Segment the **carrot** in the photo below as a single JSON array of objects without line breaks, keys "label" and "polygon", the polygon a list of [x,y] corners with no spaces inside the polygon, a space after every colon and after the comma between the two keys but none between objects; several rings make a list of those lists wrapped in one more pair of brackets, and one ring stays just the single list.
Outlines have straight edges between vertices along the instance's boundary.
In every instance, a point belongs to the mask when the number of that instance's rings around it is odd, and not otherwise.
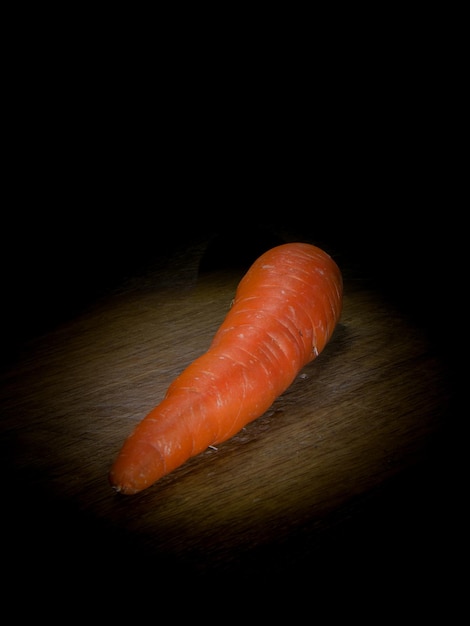
[{"label": "carrot", "polygon": [[134,494],[148,487],[195,455],[232,437],[248,423],[261,416],[290,385],[301,369],[320,354],[331,337],[341,314],[343,281],[339,268],[330,256],[320,248],[307,243],[286,243],[268,250],[255,261],[238,285],[233,303],[207,351],[196,359],[171,383],[162,402],[142,419],[125,441],[110,471],[109,480],[115,490],[124,494]]}]

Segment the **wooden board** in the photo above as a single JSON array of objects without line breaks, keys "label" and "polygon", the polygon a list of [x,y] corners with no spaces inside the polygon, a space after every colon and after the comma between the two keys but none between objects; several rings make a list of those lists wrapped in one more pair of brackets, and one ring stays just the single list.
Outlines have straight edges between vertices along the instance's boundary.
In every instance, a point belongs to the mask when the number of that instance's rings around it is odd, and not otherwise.
[{"label": "wooden board", "polygon": [[[70,567],[86,567],[89,577],[112,578],[118,570],[166,572],[170,579],[241,574],[244,581],[262,579],[292,580],[327,575],[355,576],[356,568],[392,568],[414,546],[413,564],[424,566],[429,558],[423,533],[432,509],[430,493],[438,487],[436,459],[443,459],[451,397],[448,372],[428,333],[400,308],[364,281],[345,263],[344,314],[330,342],[318,359],[308,365],[268,412],[225,443],[194,458],[150,488],[134,496],[119,496],[109,486],[107,476],[112,461],[133,425],[160,401],[173,378],[206,348],[228,309],[241,273],[237,269],[198,270],[208,242],[202,240],[177,252],[167,261],[131,277],[88,303],[80,312],[29,338],[2,374],[0,402],[2,421],[1,444],[8,486],[4,502],[4,521],[12,535],[21,535],[17,557],[35,577],[47,562],[59,576]],[[445,516],[441,507],[433,519],[432,528]]]}]

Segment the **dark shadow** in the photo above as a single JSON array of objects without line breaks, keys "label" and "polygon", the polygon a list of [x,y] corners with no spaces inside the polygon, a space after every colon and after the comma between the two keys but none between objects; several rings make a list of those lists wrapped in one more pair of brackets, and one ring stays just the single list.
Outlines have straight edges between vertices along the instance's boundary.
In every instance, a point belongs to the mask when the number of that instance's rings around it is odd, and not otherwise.
[{"label": "dark shadow", "polygon": [[287,242],[280,235],[268,229],[258,226],[250,228],[245,228],[230,227],[216,235],[208,245],[199,265],[199,272],[202,273],[223,270],[247,270],[251,265],[262,253],[271,248]]}]

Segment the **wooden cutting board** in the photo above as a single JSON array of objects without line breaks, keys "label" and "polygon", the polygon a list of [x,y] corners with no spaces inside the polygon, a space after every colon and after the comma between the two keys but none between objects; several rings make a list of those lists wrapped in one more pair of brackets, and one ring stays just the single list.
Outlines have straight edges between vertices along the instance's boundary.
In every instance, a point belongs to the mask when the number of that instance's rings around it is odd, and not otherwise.
[{"label": "wooden cutting board", "polygon": [[[8,484],[4,501],[4,520],[13,536],[22,535],[17,549],[34,574],[48,561],[57,573],[82,564],[91,576],[113,576],[116,569],[138,572],[144,565],[171,576],[221,576],[225,573],[243,573],[244,579],[312,577],[330,567],[352,575],[359,561],[372,569],[399,561],[414,546],[416,563],[426,562],[426,525],[432,517],[432,492],[441,476],[435,459],[442,459],[450,402],[448,373],[428,334],[407,312],[359,278],[344,258],[344,311],[331,341],[317,360],[308,365],[265,415],[249,425],[229,441],[194,458],[150,488],[135,496],[119,496],[109,486],[107,476],[111,463],[131,428],[160,401],[175,375],[206,349],[229,307],[242,272],[233,268],[201,265],[209,249],[209,240],[202,239],[173,253],[165,263],[150,266],[92,300],[76,314],[27,340],[2,373],[0,397],[2,453]],[[445,516],[442,506],[436,514],[439,521]]]}]

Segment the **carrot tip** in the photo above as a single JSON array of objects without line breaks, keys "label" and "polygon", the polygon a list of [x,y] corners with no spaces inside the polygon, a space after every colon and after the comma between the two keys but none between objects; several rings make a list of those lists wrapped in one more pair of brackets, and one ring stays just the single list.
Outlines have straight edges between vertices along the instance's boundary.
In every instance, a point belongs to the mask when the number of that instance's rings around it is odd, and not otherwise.
[{"label": "carrot tip", "polygon": [[127,484],[124,482],[119,483],[115,482],[110,475],[109,481],[112,489],[115,493],[125,495],[129,495],[137,493],[140,489]]}]

